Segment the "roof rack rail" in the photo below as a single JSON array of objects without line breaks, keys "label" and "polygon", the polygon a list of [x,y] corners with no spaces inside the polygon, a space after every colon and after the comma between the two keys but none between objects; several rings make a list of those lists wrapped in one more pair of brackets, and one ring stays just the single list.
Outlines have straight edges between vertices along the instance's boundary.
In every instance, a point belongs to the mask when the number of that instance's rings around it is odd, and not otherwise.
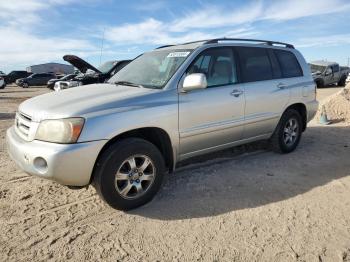
[{"label": "roof rack rail", "polygon": [[164,46],[160,46],[154,49],[159,49],[173,46],[175,45],[162,45]]},{"label": "roof rack rail", "polygon": [[195,40],[197,41],[192,41],[183,43],[180,45],[184,45],[198,43],[203,42],[204,43],[210,40]]},{"label": "roof rack rail", "polygon": [[220,41],[234,41],[251,42],[255,42],[262,43],[273,46],[274,45],[282,45],[288,48],[290,48],[294,49],[294,46],[290,44],[286,43],[273,41],[267,40],[249,39],[231,38],[218,38],[216,39],[212,39],[205,42],[204,44],[210,44],[217,43]]}]

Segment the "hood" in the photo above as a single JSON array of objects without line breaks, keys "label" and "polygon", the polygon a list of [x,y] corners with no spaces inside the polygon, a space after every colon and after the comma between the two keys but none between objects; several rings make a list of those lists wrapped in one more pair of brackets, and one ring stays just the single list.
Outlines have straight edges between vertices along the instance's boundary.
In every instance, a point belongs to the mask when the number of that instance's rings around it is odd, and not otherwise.
[{"label": "hood", "polygon": [[96,68],[84,60],[74,55],[65,55],[62,59],[71,64],[79,70],[80,72],[85,73],[89,69],[94,71],[97,73],[101,73],[101,71],[100,71]]},{"label": "hood", "polygon": [[63,118],[85,116],[89,114],[95,114],[101,111],[115,110],[128,110],[133,104],[129,102],[125,103],[127,100],[158,91],[154,89],[141,88],[110,84],[94,84],[92,85],[80,86],[58,92],[53,92],[35,97],[24,101],[19,107],[19,111],[31,117],[32,121],[39,122],[45,119],[58,119]]}]

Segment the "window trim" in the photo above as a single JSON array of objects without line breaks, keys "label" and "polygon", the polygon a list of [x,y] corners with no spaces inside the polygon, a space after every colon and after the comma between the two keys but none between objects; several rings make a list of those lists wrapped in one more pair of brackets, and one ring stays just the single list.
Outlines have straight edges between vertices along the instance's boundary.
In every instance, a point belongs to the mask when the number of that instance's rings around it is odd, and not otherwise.
[{"label": "window trim", "polygon": [[[232,48],[234,48],[237,54],[240,71],[239,73],[240,77],[240,83],[253,83],[258,82],[275,80],[277,78],[274,78],[274,72],[270,55],[270,51],[272,48],[259,47],[251,46],[236,46]],[[241,61],[241,56],[239,51],[238,49],[240,48],[246,48],[261,49],[265,51],[270,63],[271,75],[271,79],[258,80],[250,81],[244,81],[243,76],[243,71]]]},{"label": "window trim", "polygon": [[[280,79],[284,79],[293,78],[302,77],[304,76],[304,72],[297,58],[294,53],[287,50],[274,49],[272,50],[274,55],[275,56],[280,68],[282,78],[277,78]],[[283,72],[281,64],[276,53],[277,51],[286,52],[290,53],[295,59],[297,63],[300,72],[302,74],[298,76],[285,76]]]},{"label": "window trim", "polygon": [[[196,56],[185,70],[181,78],[179,79],[184,79],[184,77],[186,77],[187,72],[193,65],[196,61],[203,53],[214,50],[219,49],[225,49],[230,50],[232,59],[234,59],[236,70],[235,69],[236,73],[237,80],[235,83],[231,83],[216,85],[206,86],[208,87],[204,89],[211,88],[220,87],[224,87],[238,84],[240,83],[239,64],[239,63],[236,56],[235,51],[232,46],[220,46],[216,47],[210,47],[203,50],[198,54]],[[212,65],[212,61],[210,61],[208,68],[209,72],[211,69]]]}]

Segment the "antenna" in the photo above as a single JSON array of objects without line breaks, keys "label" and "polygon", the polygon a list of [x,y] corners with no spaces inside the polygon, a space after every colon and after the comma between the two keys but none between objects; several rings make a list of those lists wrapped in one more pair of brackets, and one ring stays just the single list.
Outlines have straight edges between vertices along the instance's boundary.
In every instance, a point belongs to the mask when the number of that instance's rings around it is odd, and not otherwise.
[{"label": "antenna", "polygon": [[103,28],[103,31],[101,45],[100,56],[100,60],[99,64],[101,65],[102,55],[104,44],[105,30],[105,28]]}]

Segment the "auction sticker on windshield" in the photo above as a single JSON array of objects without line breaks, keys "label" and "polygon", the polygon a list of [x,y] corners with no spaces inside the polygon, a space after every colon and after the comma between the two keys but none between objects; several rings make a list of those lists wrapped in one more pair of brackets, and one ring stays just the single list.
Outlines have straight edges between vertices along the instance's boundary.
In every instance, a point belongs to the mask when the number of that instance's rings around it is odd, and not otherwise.
[{"label": "auction sticker on windshield", "polygon": [[167,57],[186,57],[191,53],[189,52],[171,52],[173,53],[169,53]]}]

